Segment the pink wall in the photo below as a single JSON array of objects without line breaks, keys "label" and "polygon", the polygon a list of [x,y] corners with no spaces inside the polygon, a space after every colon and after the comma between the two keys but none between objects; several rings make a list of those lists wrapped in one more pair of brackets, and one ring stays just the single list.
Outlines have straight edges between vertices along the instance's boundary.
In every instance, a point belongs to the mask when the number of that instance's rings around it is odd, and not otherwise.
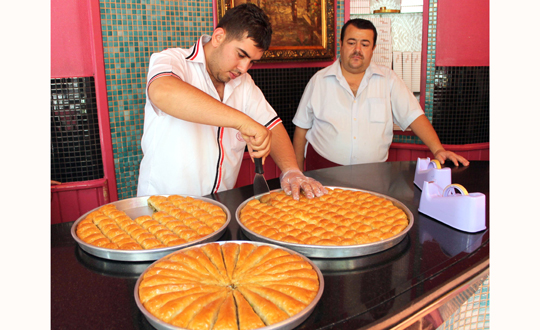
[{"label": "pink wall", "polygon": [[78,216],[102,204],[118,200],[110,126],[105,74],[100,15],[100,0],[51,0],[51,78],[86,77],[93,76],[95,80],[96,98],[98,109],[98,119],[100,127],[100,138],[104,168],[104,178],[90,181],[66,183],[56,186],[51,186],[51,223],[67,222],[76,220]]},{"label": "pink wall", "polygon": [[77,77],[92,76],[94,75],[92,60],[92,45],[90,31],[90,21],[88,1],[57,0],[51,0],[51,78]]},{"label": "pink wall", "polygon": [[436,66],[489,66],[489,0],[477,0],[473,1],[465,0],[439,0],[437,14],[437,29],[436,62]]}]

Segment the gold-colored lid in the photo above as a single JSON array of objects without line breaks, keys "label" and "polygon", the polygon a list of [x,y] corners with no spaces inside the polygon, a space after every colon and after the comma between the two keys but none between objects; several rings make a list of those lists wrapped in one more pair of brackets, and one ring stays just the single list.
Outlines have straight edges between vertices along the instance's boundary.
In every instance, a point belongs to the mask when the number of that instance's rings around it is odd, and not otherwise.
[{"label": "gold-colored lid", "polygon": [[400,13],[400,10],[398,9],[387,9],[386,7],[382,7],[378,10],[374,10],[373,13]]}]

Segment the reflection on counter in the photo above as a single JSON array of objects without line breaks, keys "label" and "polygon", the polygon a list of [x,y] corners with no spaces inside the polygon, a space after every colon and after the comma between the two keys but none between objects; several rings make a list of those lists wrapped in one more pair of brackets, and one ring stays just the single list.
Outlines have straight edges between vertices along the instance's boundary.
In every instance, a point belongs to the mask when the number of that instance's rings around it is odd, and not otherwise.
[{"label": "reflection on counter", "polygon": [[77,245],[75,252],[76,258],[78,262],[88,269],[98,274],[112,277],[137,279],[144,270],[155,261],[135,262],[131,262],[119,261],[104,259],[94,256],[84,251]]},{"label": "reflection on counter", "polygon": [[448,257],[453,257],[462,252],[470,253],[477,249],[482,243],[484,235],[488,235],[488,231],[484,231],[477,233],[469,233],[457,230],[445,224],[427,216],[419,213],[416,220],[419,227],[420,239],[422,243],[430,242],[432,241],[440,246],[441,251]]},{"label": "reflection on counter", "polygon": [[347,274],[354,271],[371,271],[375,268],[383,266],[394,261],[404,254],[410,248],[410,240],[408,234],[400,243],[393,247],[384,251],[364,256],[352,258],[328,259],[314,258],[310,258],[313,262],[321,271],[325,275]]},{"label": "reflection on counter", "polygon": [[356,314],[362,309],[367,301],[377,306],[370,311],[368,318],[377,319],[384,317],[394,306],[395,300],[385,298],[388,293],[396,294],[393,288],[405,278],[410,271],[410,262],[411,238],[409,233],[401,243],[389,249],[375,254],[362,257],[336,260],[326,259],[311,259],[322,271],[325,281],[325,286],[333,291],[332,295],[323,295],[318,307],[320,311],[339,309],[342,314],[349,317]]}]

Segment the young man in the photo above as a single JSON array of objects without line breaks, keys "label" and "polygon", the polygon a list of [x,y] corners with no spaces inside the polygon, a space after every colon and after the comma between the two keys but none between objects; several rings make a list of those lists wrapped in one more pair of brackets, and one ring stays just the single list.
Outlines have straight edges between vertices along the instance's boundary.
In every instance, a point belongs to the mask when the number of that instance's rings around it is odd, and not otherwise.
[{"label": "young man", "polygon": [[393,136],[393,120],[404,130],[410,126],[412,130],[429,148],[442,165],[448,158],[457,166],[461,163],[466,166],[470,163],[465,158],[443,148],[437,135],[416,99],[403,82],[391,69],[380,67],[371,62],[377,39],[377,32],[370,20],[354,19],[347,22],[342,28],[340,42],[342,55],[332,65],[316,73],[306,87],[293,121],[296,127],[293,140],[293,144],[299,167],[303,169],[306,152],[316,152],[315,157],[337,165],[346,165],[386,161]]},{"label": "young man", "polygon": [[234,188],[246,144],[252,158],[266,158],[269,153],[282,171],[281,185],[285,192],[298,199],[300,187],[308,198],[322,195],[325,191],[319,182],[304,176],[297,166],[293,148],[286,131],[276,113],[266,100],[247,72],[254,62],[260,59],[270,44],[272,31],[269,19],[260,8],[252,4],[243,4],[228,10],[211,36],[203,35],[191,49],[169,49],[152,55],[148,71],[144,127],[142,142],[143,158],[141,162],[137,196],[160,194],[184,194],[201,196]]}]

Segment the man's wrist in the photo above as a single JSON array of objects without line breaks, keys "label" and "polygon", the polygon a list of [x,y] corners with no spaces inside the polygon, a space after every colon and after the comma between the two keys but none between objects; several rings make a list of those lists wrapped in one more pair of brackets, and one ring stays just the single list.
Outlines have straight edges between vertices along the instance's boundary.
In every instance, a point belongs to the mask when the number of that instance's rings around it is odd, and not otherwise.
[{"label": "man's wrist", "polygon": [[438,153],[446,151],[445,150],[444,148],[440,148],[438,149],[434,152],[433,153],[434,156],[436,157]]},{"label": "man's wrist", "polygon": [[288,173],[292,173],[296,172],[303,175],[302,171],[300,171],[300,170],[296,168],[291,168],[293,169],[289,169],[281,172],[283,173],[280,174],[280,180],[286,175],[290,174]]}]

